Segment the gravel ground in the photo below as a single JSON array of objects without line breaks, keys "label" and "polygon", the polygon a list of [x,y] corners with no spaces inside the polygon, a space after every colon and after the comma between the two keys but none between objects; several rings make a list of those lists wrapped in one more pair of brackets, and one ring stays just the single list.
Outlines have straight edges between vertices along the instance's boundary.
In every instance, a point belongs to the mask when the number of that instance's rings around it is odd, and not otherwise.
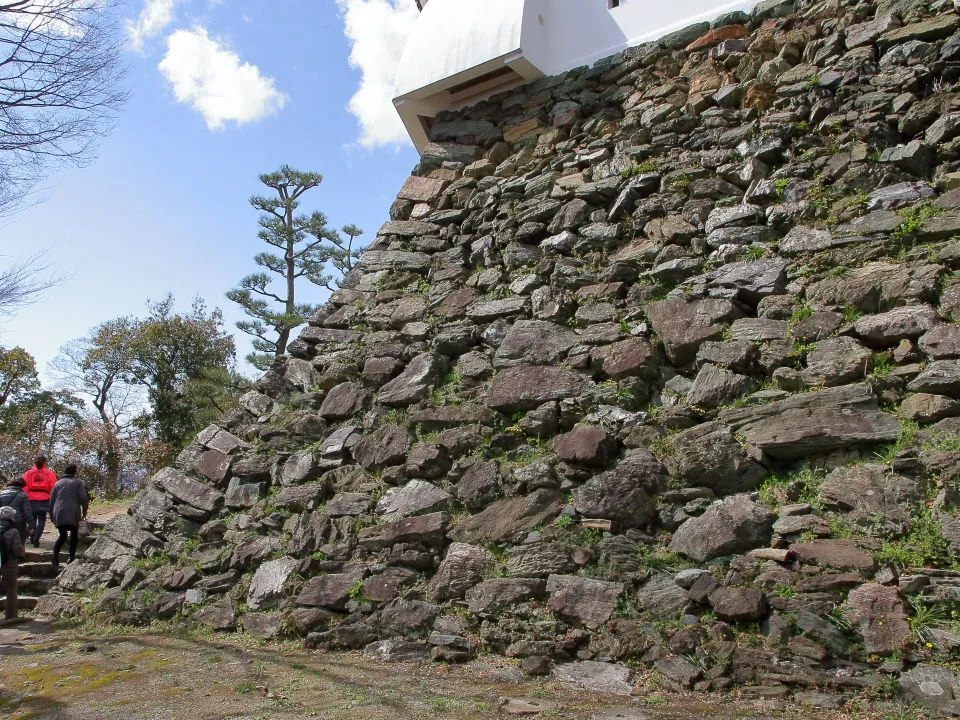
[{"label": "gravel ground", "polygon": [[764,718],[815,718],[819,720],[919,720],[925,714],[891,707],[869,709],[855,706],[844,712],[806,711],[788,704],[739,701],[734,698],[697,698],[678,696],[640,686],[634,698],[621,698],[571,691],[550,680],[523,679],[511,661],[492,657],[463,666],[374,662],[356,653],[307,652],[293,644],[260,645],[242,636],[209,635],[176,631],[132,634],[110,628],[70,627],[58,629],[32,622],[0,630],[0,716],[14,720],[40,719],[49,720],[261,720],[305,718],[383,720],[409,719],[470,720],[523,716],[587,720],[749,720]]}]

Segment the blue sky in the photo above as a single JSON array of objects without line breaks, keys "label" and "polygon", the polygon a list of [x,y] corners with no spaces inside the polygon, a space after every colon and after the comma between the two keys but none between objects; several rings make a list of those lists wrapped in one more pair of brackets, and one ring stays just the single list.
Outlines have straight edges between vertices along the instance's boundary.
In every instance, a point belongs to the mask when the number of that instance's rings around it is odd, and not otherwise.
[{"label": "blue sky", "polygon": [[[390,70],[408,24],[413,0],[129,0],[123,9],[130,49],[125,53],[131,97],[112,133],[101,142],[99,158],[87,168],[58,171],[45,183],[44,201],[5,220],[0,228],[0,263],[42,250],[67,279],[38,302],[0,325],[0,345],[25,347],[43,369],[62,345],[110,317],[143,313],[145,302],[173,292],[184,309],[196,294],[224,311],[229,328],[243,315],[223,294],[254,268],[252,257],[263,245],[256,237],[257,215],[246,199],[260,190],[257,175],[285,164],[323,173],[324,183],[304,197],[304,210],[322,209],[334,226],[357,223],[369,241],[386,218],[391,201],[418,158],[403,136],[388,104]],[[250,349],[245,337],[236,331],[240,358]],[[309,286],[303,295],[319,301],[324,293]]]}]

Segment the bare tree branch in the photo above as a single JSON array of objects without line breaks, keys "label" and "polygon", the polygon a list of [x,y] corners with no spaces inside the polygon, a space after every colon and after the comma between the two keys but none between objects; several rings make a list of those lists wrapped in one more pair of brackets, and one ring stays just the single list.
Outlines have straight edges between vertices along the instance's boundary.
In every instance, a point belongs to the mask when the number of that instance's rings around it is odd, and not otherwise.
[{"label": "bare tree branch", "polygon": [[96,141],[110,129],[127,95],[123,85],[124,69],[120,60],[122,47],[116,21],[117,0],[8,0],[0,3],[0,214],[20,206],[26,193],[52,169],[64,165],[82,166],[93,159]]},{"label": "bare tree branch", "polygon": [[62,276],[50,274],[51,266],[42,253],[15,262],[4,269],[0,269],[0,317],[13,315],[17,310],[42,298],[44,292],[62,282]]}]

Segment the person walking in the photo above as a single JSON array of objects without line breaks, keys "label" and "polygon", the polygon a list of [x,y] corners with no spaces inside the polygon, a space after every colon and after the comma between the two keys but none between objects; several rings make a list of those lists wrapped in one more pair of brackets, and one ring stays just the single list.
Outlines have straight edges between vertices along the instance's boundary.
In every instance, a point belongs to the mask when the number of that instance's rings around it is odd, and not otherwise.
[{"label": "person walking", "polygon": [[77,466],[69,463],[64,469],[63,477],[55,484],[50,497],[50,510],[51,520],[58,530],[58,537],[55,543],[52,563],[55,569],[59,569],[59,554],[69,535],[69,562],[73,562],[76,554],[80,521],[86,518],[89,504],[89,497],[83,480],[77,477]]},{"label": "person walking", "polygon": [[20,533],[21,542],[25,543],[29,533],[33,531],[34,521],[31,504],[27,495],[23,490],[24,484],[23,478],[18,478],[8,481],[6,477],[0,474],[0,482],[4,482],[6,486],[0,492],[0,507],[10,507],[17,513],[14,523]]},{"label": "person walking", "polygon": [[19,562],[25,558],[26,554],[19,530],[16,524],[16,511],[10,506],[0,507],[0,565],[0,587],[5,595],[5,622],[15,620],[18,616],[18,599],[17,586]]},{"label": "person walking", "polygon": [[29,498],[34,519],[34,530],[31,537],[32,545],[38,548],[45,526],[47,513],[50,509],[49,505],[50,495],[57,480],[55,473],[47,467],[47,459],[42,453],[35,458],[35,466],[29,469],[23,476],[25,484],[24,490]]}]

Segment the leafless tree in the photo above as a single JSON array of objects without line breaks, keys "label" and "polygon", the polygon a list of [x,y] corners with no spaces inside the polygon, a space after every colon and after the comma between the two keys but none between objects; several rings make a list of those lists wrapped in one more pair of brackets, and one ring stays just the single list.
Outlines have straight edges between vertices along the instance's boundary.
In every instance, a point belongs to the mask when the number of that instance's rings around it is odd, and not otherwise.
[{"label": "leafless tree", "polygon": [[12,315],[15,311],[40,299],[45,291],[61,282],[64,278],[50,274],[50,265],[42,253],[12,263],[4,267],[3,258],[0,258],[0,317]]},{"label": "leafless tree", "polygon": [[26,191],[52,169],[65,164],[81,166],[93,159],[96,140],[110,128],[127,94],[123,84],[124,68],[120,60],[122,48],[115,11],[117,0],[0,0],[0,212],[9,211],[22,203]]}]

